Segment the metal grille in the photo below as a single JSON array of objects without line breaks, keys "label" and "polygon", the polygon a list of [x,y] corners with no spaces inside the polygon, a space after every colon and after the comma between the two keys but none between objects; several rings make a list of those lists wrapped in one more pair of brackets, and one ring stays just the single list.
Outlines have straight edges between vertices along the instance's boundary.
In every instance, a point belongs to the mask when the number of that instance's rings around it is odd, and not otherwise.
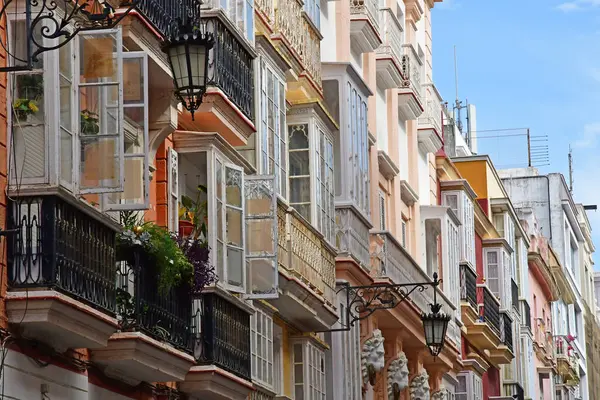
[{"label": "metal grille", "polygon": [[512,322],[507,312],[501,312],[501,325],[502,341],[512,352],[513,348]]},{"label": "metal grille", "polygon": [[519,288],[517,283],[512,279],[511,280],[511,288],[512,302],[512,306],[516,309],[518,310],[519,298]]},{"label": "metal grille", "polygon": [[246,380],[251,380],[250,326],[250,317],[248,313],[216,294],[203,294],[202,300],[201,345],[199,363],[216,365]]},{"label": "metal grille", "polygon": [[115,283],[116,279],[115,256],[115,231],[56,196],[23,197],[11,202],[8,212],[8,229],[16,229],[15,233],[8,236],[8,278],[10,288],[45,287],[60,291],[108,313],[114,314],[116,307]]},{"label": "metal grille", "polygon": [[490,326],[498,335],[500,338],[500,317],[499,304],[494,296],[489,289],[485,286],[481,286],[477,288],[478,290],[478,299],[483,305],[480,315],[482,316],[484,321],[490,325]]},{"label": "metal grille", "polygon": [[471,304],[473,308],[477,309],[477,285],[476,281],[477,277],[475,273],[466,265],[461,265],[461,300],[466,300]]}]

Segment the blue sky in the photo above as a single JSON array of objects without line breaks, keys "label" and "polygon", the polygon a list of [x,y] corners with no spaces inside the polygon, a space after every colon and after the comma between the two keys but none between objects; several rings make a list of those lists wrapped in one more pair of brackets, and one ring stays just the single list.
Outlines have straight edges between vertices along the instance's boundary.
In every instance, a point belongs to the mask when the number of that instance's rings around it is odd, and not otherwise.
[{"label": "blue sky", "polygon": [[[433,74],[435,83],[445,100],[451,103],[455,100],[454,69],[454,44],[458,53],[459,96],[462,101],[466,99],[477,107],[477,130],[530,127],[532,135],[548,135],[550,165],[540,168],[541,172],[561,172],[567,176],[569,144],[573,147],[575,201],[587,204],[600,204],[600,0],[446,0],[436,4],[432,15],[433,35]],[[527,162],[527,143],[524,135],[502,138],[491,138],[479,141],[479,154],[490,154],[497,167],[525,166]],[[592,226],[595,245],[600,253],[600,211],[592,211],[588,213]],[[493,136],[498,134],[481,132],[480,136]],[[518,134],[526,131],[515,131],[502,134]],[[600,271],[600,262],[595,267]]]}]

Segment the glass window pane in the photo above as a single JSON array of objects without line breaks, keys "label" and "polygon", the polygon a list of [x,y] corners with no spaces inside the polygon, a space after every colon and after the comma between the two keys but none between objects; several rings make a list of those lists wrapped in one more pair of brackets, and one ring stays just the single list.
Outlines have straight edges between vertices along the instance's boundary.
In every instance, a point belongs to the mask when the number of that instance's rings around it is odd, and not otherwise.
[{"label": "glass window pane", "polygon": [[124,144],[125,154],[143,154],[144,152],[144,107],[124,107]]},{"label": "glass window pane", "polygon": [[118,82],[118,64],[116,55],[117,47],[116,35],[109,33],[102,35],[94,34],[93,36],[82,34],[79,35],[80,50],[80,83]]},{"label": "glass window pane", "polygon": [[119,146],[116,138],[82,137],[80,140],[80,153],[81,157],[80,164],[80,188],[95,188],[99,187],[116,188],[120,186],[119,178],[120,174],[119,155]]},{"label": "glass window pane", "polygon": [[242,250],[232,248],[228,246],[227,250],[228,264],[228,272],[227,276],[229,284],[239,287],[243,285],[243,266],[242,262],[243,256]]},{"label": "glass window pane", "polygon": [[226,168],[226,200],[227,204],[232,206],[241,207],[242,205],[241,198],[242,200],[242,171],[236,170],[230,168]]},{"label": "glass window pane", "polygon": [[108,85],[106,86],[96,86],[80,87],[79,105],[80,109],[80,135],[84,136],[103,135],[119,135],[118,118],[118,85]]},{"label": "glass window pane", "polygon": [[72,182],[73,166],[73,139],[71,134],[63,129],[61,129],[60,154],[60,169],[61,179],[66,182],[70,183]]},{"label": "glass window pane", "polygon": [[239,247],[243,246],[242,237],[242,211],[228,207],[227,206],[226,217],[226,223],[227,243]]},{"label": "glass window pane", "polygon": [[13,121],[17,124],[36,124],[44,122],[44,80],[42,74],[22,74],[15,77],[15,97],[13,100]]}]

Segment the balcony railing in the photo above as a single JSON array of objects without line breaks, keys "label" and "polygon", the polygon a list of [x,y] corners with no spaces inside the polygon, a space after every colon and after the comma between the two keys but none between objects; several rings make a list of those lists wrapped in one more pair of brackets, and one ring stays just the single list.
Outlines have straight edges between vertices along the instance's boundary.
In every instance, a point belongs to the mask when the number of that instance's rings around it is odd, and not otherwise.
[{"label": "balcony railing", "polygon": [[[438,99],[434,88],[430,87],[431,92],[428,92],[427,98],[425,106],[425,111],[418,119],[418,125],[419,129],[428,128],[434,128],[440,137],[442,134],[441,125],[442,127],[442,109],[443,109],[441,101]],[[428,86],[433,86],[429,84]]]},{"label": "balcony railing", "polygon": [[302,48],[301,59],[306,70],[320,88],[322,84],[321,69],[321,62],[320,45],[321,39],[306,19],[302,18],[304,36],[304,40],[302,42]]},{"label": "balcony railing", "polygon": [[501,325],[500,330],[501,328],[501,340],[512,352],[513,348],[513,341],[512,324],[512,320],[507,312],[501,312],[501,317],[500,321]]},{"label": "balcony railing", "polygon": [[215,293],[204,293],[202,297],[200,339],[201,337],[199,364],[213,364],[242,378],[247,380],[251,379],[250,327],[250,317],[247,312]]},{"label": "balcony railing", "polygon": [[219,88],[242,112],[246,116],[253,121],[254,115],[253,57],[246,49],[235,34],[221,21],[216,17],[203,18],[204,29],[213,33],[215,42],[209,54],[208,75],[208,85]]},{"label": "balcony railing", "polygon": [[520,300],[522,309],[521,316],[523,317],[521,318],[522,324],[529,328],[531,330],[532,326],[531,325],[531,320],[530,307],[527,301],[525,300]]},{"label": "balcony railing", "polygon": [[499,338],[501,334],[500,325],[500,318],[499,303],[495,295],[494,296],[487,286],[483,285],[478,285],[477,290],[478,303],[480,306],[480,318],[485,322],[497,333]]},{"label": "balcony railing", "polygon": [[117,287],[117,310],[122,330],[142,332],[158,340],[167,342],[180,349],[188,352],[192,352],[192,301],[190,285],[184,284],[172,288],[165,293],[159,291],[158,271],[154,262],[145,257],[141,252],[134,251],[129,260],[120,263]]},{"label": "balcony railing", "polygon": [[350,0],[350,11],[351,15],[366,15],[377,31],[379,31],[379,27],[380,23],[379,18],[379,2],[376,0]]},{"label": "balcony railing", "polygon": [[[331,305],[335,304],[335,255],[325,244],[322,238],[301,219],[296,212],[288,213],[278,206],[278,260],[280,267],[286,270],[320,295]],[[288,242],[286,230],[286,219],[290,217],[290,233]]]},{"label": "balcony railing", "polygon": [[412,89],[419,102],[423,104],[422,96],[421,77],[421,65],[419,61],[419,57],[412,45],[407,44],[403,45],[402,68],[402,73],[404,80],[403,87]]},{"label": "balcony railing", "polygon": [[171,0],[142,0],[138,6],[140,12],[150,23],[162,36],[168,36],[174,33],[173,30],[178,28],[177,20],[186,14],[192,17],[192,19],[200,13],[200,3],[194,0],[178,0],[176,3]]},{"label": "balcony railing", "polygon": [[512,304],[513,308],[517,309],[518,311],[519,305],[519,289],[518,285],[513,278],[512,280],[511,278],[511,292]]},{"label": "balcony railing", "polygon": [[336,246],[341,257],[345,255],[356,259],[363,268],[369,270],[370,268],[369,227],[357,214],[352,208],[348,208],[336,207]]},{"label": "balcony railing", "polygon": [[259,12],[266,19],[267,23],[271,26],[275,23],[275,9],[273,0],[255,0],[255,10]]},{"label": "balcony railing", "polygon": [[281,33],[289,45],[297,54],[300,57],[301,50],[304,38],[304,25],[302,15],[303,7],[301,1],[293,0],[282,0],[277,2],[277,7],[275,11],[275,30]]},{"label": "balcony railing", "polygon": [[8,211],[7,228],[17,231],[7,236],[8,272],[8,288],[48,288],[62,292],[91,306],[111,314],[116,311],[115,231],[56,196],[44,196],[42,197],[21,197],[11,202]]},{"label": "balcony railing", "polygon": [[461,299],[469,302],[474,309],[477,309],[478,302],[477,301],[477,283],[476,281],[477,277],[475,273],[471,268],[464,264],[460,266],[461,276]]},{"label": "balcony railing", "polygon": [[505,396],[509,396],[517,400],[524,400],[524,389],[519,383],[515,382],[513,383],[505,383],[503,384],[504,394]]},{"label": "balcony railing", "polygon": [[392,56],[396,62],[400,62],[403,54],[402,51],[402,27],[396,16],[390,8],[384,8],[379,11],[383,28],[383,43],[380,47],[376,49],[376,53]]}]

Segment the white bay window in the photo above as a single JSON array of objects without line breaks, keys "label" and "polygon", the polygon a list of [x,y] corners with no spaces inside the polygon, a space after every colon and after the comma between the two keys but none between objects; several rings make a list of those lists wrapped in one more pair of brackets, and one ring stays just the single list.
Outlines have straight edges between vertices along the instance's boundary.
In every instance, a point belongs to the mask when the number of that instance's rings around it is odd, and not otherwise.
[{"label": "white bay window", "polygon": [[460,254],[460,262],[469,262],[472,267],[476,266],[475,253],[475,236],[474,207],[471,199],[463,190],[455,190],[451,191],[444,191],[442,195],[442,204],[449,207],[453,210],[461,224],[459,228]]},{"label": "white bay window", "polygon": [[511,278],[510,261],[511,257],[506,248],[501,247],[484,248],[484,272],[487,285],[490,290],[500,301],[500,308],[504,310],[510,309],[512,304],[511,293]]},{"label": "white bay window", "polygon": [[259,171],[265,175],[274,175],[276,179],[276,191],[283,199],[287,199],[287,188],[288,184],[287,173],[287,143],[286,118],[285,81],[283,77],[276,73],[263,56],[260,56],[260,72],[259,76],[260,98],[259,118],[260,124],[260,139],[259,143],[260,153]]},{"label": "white bay window", "polygon": [[[23,160],[11,175],[12,184],[18,182],[25,188],[29,185],[45,184],[49,188],[61,186],[76,196],[85,195],[85,199],[105,210],[147,209],[149,204],[148,133],[148,78],[147,55],[142,52],[123,52],[121,28],[81,33],[56,51],[43,53],[40,62],[35,63],[33,71],[13,74],[9,100],[12,105],[11,125],[17,159]],[[12,19],[9,23],[9,33],[14,36],[16,49],[22,48],[26,36],[21,36],[24,22]],[[53,45],[52,41],[45,39],[46,45]],[[28,109],[22,108],[23,103],[29,105]]]},{"label": "white bay window", "polygon": [[457,379],[458,383],[456,387],[455,396],[455,400],[483,400],[483,390],[482,379],[477,375],[473,372],[463,372],[457,375]]},{"label": "white bay window", "polygon": [[335,231],[334,180],[334,166],[333,141],[320,112],[311,106],[301,109],[309,112],[292,114],[288,119],[289,165],[290,203],[305,219],[316,227],[330,243],[334,243]]},{"label": "white bay window", "polygon": [[273,175],[246,175],[252,169],[239,154],[213,134],[176,133],[174,137],[175,150],[171,150],[168,175],[169,181],[169,204],[171,229],[176,230],[177,220],[173,209],[178,209],[180,200],[184,195],[197,200],[200,186],[206,187],[206,193],[200,192],[200,202],[207,201],[208,216],[207,221],[211,262],[215,267],[219,280],[217,284],[233,292],[242,293],[251,298],[272,298],[278,296],[276,196],[274,179]]}]

